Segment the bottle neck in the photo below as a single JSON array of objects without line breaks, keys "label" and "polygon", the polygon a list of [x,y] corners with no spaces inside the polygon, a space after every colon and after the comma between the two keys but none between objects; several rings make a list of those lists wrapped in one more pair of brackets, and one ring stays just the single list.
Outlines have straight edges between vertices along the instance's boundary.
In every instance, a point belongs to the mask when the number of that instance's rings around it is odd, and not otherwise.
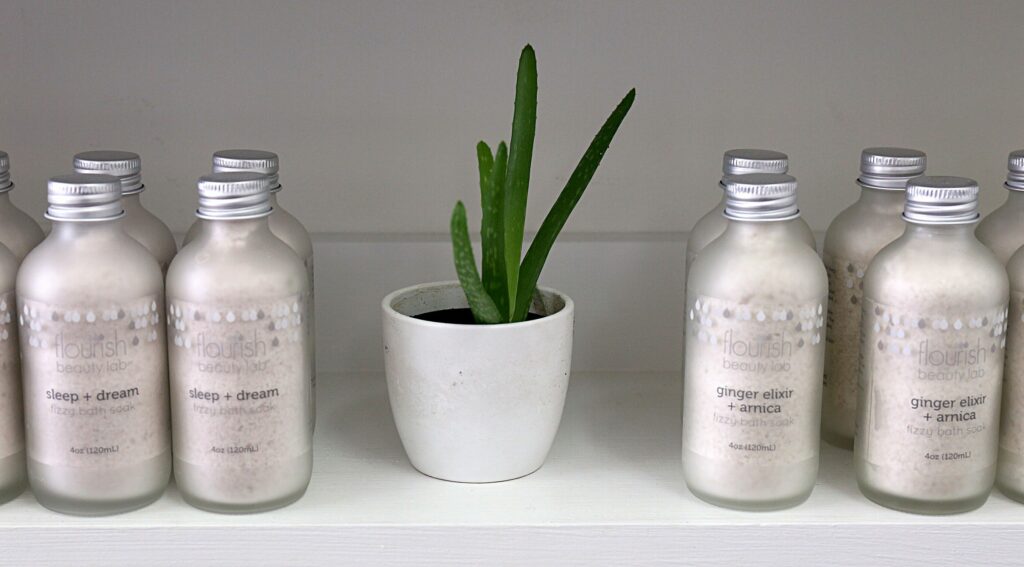
[{"label": "bottle neck", "polygon": [[886,214],[898,214],[902,212],[905,202],[905,191],[901,190],[890,190],[878,189],[867,187],[862,187],[860,198],[858,200],[859,205],[875,212]]},{"label": "bottle neck", "polygon": [[76,221],[52,220],[52,227],[50,233],[53,237],[75,239],[109,237],[120,237],[124,236],[121,217],[102,221]]},{"label": "bottle neck", "polygon": [[906,226],[905,237],[924,240],[935,241],[969,239],[973,239],[976,222],[960,224],[951,224],[947,225],[935,224],[924,224],[907,222]]},{"label": "bottle neck", "polygon": [[1008,190],[1007,198],[1003,206],[1015,209],[1024,210],[1024,191],[1012,190]]},{"label": "bottle neck", "polygon": [[733,240],[743,241],[743,246],[750,247],[771,246],[787,242],[792,239],[799,239],[796,229],[796,223],[799,222],[799,218],[787,220],[773,221],[753,221],[728,219],[728,225],[723,236]]},{"label": "bottle neck", "polygon": [[140,197],[142,192],[122,196],[122,205],[125,210],[128,211],[142,207]]},{"label": "bottle neck", "polygon": [[723,186],[720,183],[719,188],[721,192],[721,196],[720,200],[718,204],[718,208],[724,210],[727,200],[727,194]]},{"label": "bottle neck", "polygon": [[249,219],[202,219],[203,227],[201,234],[203,240],[213,243],[223,243],[230,244],[271,235],[267,215],[259,218]]}]

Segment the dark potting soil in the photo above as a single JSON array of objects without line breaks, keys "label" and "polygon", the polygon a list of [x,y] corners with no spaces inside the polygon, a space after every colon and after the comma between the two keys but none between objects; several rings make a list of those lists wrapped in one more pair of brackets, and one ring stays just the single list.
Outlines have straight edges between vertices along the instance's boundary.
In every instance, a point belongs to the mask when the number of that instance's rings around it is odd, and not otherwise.
[{"label": "dark potting soil", "polygon": [[[447,309],[430,312],[414,316],[416,319],[433,322],[467,325],[475,325],[476,323],[469,308],[462,308],[458,309]],[[537,320],[543,318],[543,316],[535,313],[528,313],[527,317],[527,321]]]}]

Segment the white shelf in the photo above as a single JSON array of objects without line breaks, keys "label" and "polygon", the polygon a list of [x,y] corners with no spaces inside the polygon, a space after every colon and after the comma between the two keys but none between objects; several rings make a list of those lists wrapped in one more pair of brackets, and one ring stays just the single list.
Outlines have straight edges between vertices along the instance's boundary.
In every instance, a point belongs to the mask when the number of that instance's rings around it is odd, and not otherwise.
[{"label": "white shelf", "polygon": [[831,565],[897,565],[930,561],[932,565],[1016,564],[1024,552],[1024,507],[995,492],[983,509],[955,517],[922,517],[893,512],[864,500],[854,483],[850,453],[825,446],[819,484],[808,503],[785,512],[743,513],[715,508],[692,497],[683,484],[680,463],[680,382],[678,374],[587,373],[573,376],[561,430],[547,464],[535,474],[516,481],[486,485],[463,485],[435,480],[415,472],[406,460],[390,416],[383,375],[376,373],[323,375],[313,481],[304,499],[289,507],[260,515],[228,516],[207,513],[187,507],[173,488],[156,504],[129,514],[105,518],[72,518],[44,510],[29,493],[0,508],[0,562],[23,565],[46,556],[47,562],[180,564],[186,560],[232,564],[483,564],[489,562],[524,564],[633,565],[675,561],[694,563],[788,565],[826,562]]}]

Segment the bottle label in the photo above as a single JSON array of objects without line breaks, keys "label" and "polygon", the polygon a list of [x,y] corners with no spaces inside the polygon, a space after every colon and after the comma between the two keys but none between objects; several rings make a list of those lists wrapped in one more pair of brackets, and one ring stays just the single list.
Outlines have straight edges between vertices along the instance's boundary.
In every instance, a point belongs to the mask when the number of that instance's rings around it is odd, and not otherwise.
[{"label": "bottle label", "polygon": [[823,377],[823,406],[832,412],[839,412],[848,418],[851,435],[855,418],[860,354],[860,328],[863,306],[863,282],[866,266],[827,254],[822,258],[828,275],[828,315],[826,321],[826,362]]},{"label": "bottle label", "polygon": [[1011,294],[1009,317],[1009,328],[1007,336],[1007,347],[1002,397],[1003,402],[1002,409],[1001,445],[1004,450],[1019,455],[1024,455],[1024,293],[1014,290]]},{"label": "bottle label", "polygon": [[1006,336],[1007,310],[1002,307],[985,311],[953,313],[923,313],[900,309],[872,301],[868,297],[863,317],[861,385],[865,390],[860,398],[865,407],[858,413],[857,436],[858,452],[871,464],[891,471],[886,481],[896,490],[920,493],[922,489],[941,490],[943,478],[959,483],[958,476],[992,467],[996,461],[1001,381]]},{"label": "bottle label", "polygon": [[165,336],[162,322],[163,298],[155,295],[121,303],[57,305],[21,298],[18,302],[21,350],[23,361],[29,457],[45,464],[85,468],[106,468],[126,466],[155,457],[169,449],[170,439]]},{"label": "bottle label", "polygon": [[172,398],[175,426],[174,449],[176,457],[194,465],[239,468],[257,468],[299,456],[310,450],[309,407],[310,372],[305,298],[297,295],[273,299],[260,299],[213,305],[193,303],[171,299],[168,314],[171,338]]},{"label": "bottle label", "polygon": [[690,297],[687,307],[687,336],[684,408],[684,447],[707,458],[739,464],[786,465],[812,458],[818,453],[824,316],[822,301],[798,304],[753,305],[703,296]]},{"label": "bottle label", "polygon": [[21,368],[17,337],[18,330],[14,322],[14,316],[16,309],[16,300],[14,291],[0,294],[0,458],[4,458],[24,450],[23,401],[21,381]]}]

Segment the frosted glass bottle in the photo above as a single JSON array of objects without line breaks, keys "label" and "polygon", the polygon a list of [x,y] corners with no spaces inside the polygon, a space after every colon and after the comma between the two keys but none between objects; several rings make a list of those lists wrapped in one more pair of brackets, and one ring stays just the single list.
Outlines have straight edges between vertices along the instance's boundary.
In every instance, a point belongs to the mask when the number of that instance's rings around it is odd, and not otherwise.
[{"label": "frosted glass bottle", "polygon": [[694,262],[688,284],[686,304],[686,350],[683,405],[683,469],[690,491],[708,502],[725,507],[755,510],[778,509],[797,505],[808,497],[818,476],[821,382],[824,354],[824,322],[828,280],[820,259],[803,238],[796,201],[796,180],[785,174],[752,174],[725,177],[727,229]]},{"label": "frosted glass bottle", "polygon": [[854,460],[859,487],[868,498],[884,506],[914,513],[937,514],[964,512],[984,504],[995,480],[1001,387],[1007,317],[1008,283],[1004,266],[975,236],[978,186],[973,180],[954,177],[917,177],[907,184],[904,218],[907,223],[905,234],[882,250],[869,265],[864,281],[862,370]]},{"label": "frosted glass bottle", "polygon": [[1024,253],[1019,250],[1011,258],[1007,266],[1010,284],[1010,304],[1004,377],[1003,385],[1000,436],[1000,449],[998,461],[997,483],[1004,494],[1024,504]]},{"label": "frosted glass bottle", "polygon": [[122,183],[122,205],[125,211],[125,217],[122,222],[126,233],[141,244],[155,257],[164,274],[177,251],[177,246],[173,235],[168,227],[157,217],[141,204],[141,195],[146,187],[142,184],[141,171],[141,160],[138,154],[122,151],[100,150],[79,153],[74,156],[74,167],[76,172],[86,174],[105,174],[119,178]]},{"label": "frosted glass bottle", "polygon": [[1024,243],[1024,150],[1017,150],[1008,155],[1008,172],[1004,187],[1008,190],[1007,199],[1003,204],[987,216],[978,224],[975,233],[979,240],[995,253],[996,257],[1005,264],[1010,258]]},{"label": "frosted glass bottle", "polygon": [[10,163],[8,153],[0,151],[0,243],[7,247],[15,256],[19,262],[37,245],[42,241],[45,235],[39,224],[23,211],[14,205],[10,198],[10,194],[14,186],[10,176]]},{"label": "frosted glass bottle", "polygon": [[[300,221],[279,204],[277,196],[283,188],[279,181],[279,159],[276,153],[260,150],[235,149],[216,151],[213,157],[213,172],[229,172],[246,171],[266,174],[271,180],[270,202],[272,210],[268,220],[271,232],[283,241],[299,255],[306,268],[311,288],[307,317],[310,337],[311,375],[310,404],[311,427],[315,427],[316,393],[315,327],[314,253],[310,235]],[[196,237],[206,221],[200,217],[190,228],[185,237],[185,244]]]},{"label": "frosted glass bottle", "polygon": [[8,501],[22,493],[27,485],[23,414],[22,380],[17,327],[17,310],[15,288],[18,260],[6,247],[0,244],[0,503]]},{"label": "frosted glass bottle", "polygon": [[48,184],[48,218],[53,222],[51,233],[25,259],[18,273],[16,291],[24,383],[25,415],[29,480],[34,494],[44,506],[60,512],[83,515],[119,513],[143,506],[160,497],[169,480],[171,467],[164,314],[163,280],[158,264],[147,250],[123,232],[119,179],[110,176],[77,174],[52,178]]},{"label": "frosted glass bottle", "polygon": [[[756,173],[774,173],[783,174],[788,171],[788,155],[777,151],[756,149],[734,149],[726,152],[723,157],[723,175],[738,175]],[[698,220],[689,234],[686,251],[686,274],[689,274],[689,269],[693,261],[705,247],[725,231],[727,221],[723,215],[726,199],[724,192],[721,201],[711,210]],[[816,249],[814,234],[801,217],[796,223],[802,239]],[[719,188],[723,186],[720,181]]]},{"label": "frosted glass bottle", "polygon": [[310,479],[312,463],[312,431],[309,426],[310,357],[305,315],[309,293],[308,276],[300,257],[269,230],[271,180],[265,175],[249,172],[213,173],[199,179],[199,217],[205,220],[203,230],[178,253],[168,273],[167,284],[175,475],[179,489],[188,503],[207,510],[230,513],[256,512],[284,506],[302,497]]},{"label": "frosted glass bottle", "polygon": [[901,235],[906,227],[902,219],[905,186],[908,180],[924,173],[927,158],[923,152],[905,148],[876,147],[863,150],[860,163],[861,173],[857,181],[861,188],[859,200],[841,212],[833,221],[826,232],[822,257],[829,276],[829,292],[822,416],[822,438],[834,445],[852,450],[855,427],[860,354],[860,338],[863,295],[862,290],[863,278],[868,265],[878,252]]}]

